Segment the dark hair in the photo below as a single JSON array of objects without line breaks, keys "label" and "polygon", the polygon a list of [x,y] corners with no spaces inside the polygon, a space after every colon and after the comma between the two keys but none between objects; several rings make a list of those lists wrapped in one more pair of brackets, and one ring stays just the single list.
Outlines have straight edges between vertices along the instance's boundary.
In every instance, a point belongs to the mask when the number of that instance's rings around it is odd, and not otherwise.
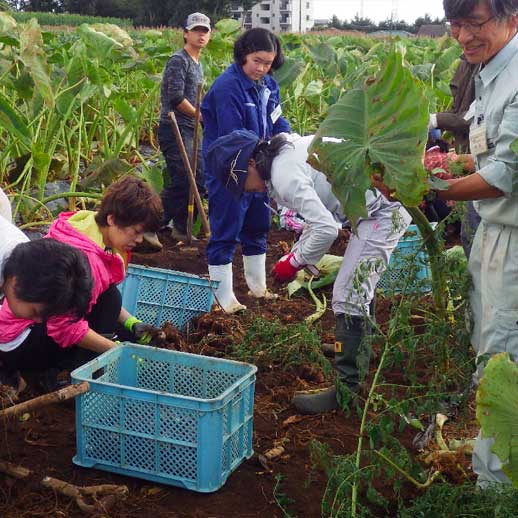
[{"label": "dark hair", "polygon": [[285,135],[279,134],[276,135],[269,141],[260,140],[252,153],[251,158],[255,160],[257,170],[262,179],[266,181],[271,179],[271,169],[273,160],[280,153],[283,148],[289,146],[294,148],[293,144],[286,139]]},{"label": "dark hair", "polygon": [[3,270],[4,283],[7,279],[15,277],[14,293],[20,301],[44,304],[45,308],[42,316],[46,319],[51,316],[69,314],[79,319],[85,315],[89,308],[93,283],[90,266],[85,254],[79,249],[51,238],[44,238],[18,244],[12,251],[4,263]]},{"label": "dark hair", "polygon": [[[443,6],[446,18],[450,19],[465,18],[469,16],[473,10],[482,0],[443,0]],[[500,19],[516,15],[518,14],[518,0],[486,0],[489,10],[493,16]]]},{"label": "dark hair", "polygon": [[246,61],[246,56],[253,53],[262,51],[269,52],[275,52],[276,54],[271,67],[274,71],[278,69],[284,64],[284,56],[279,39],[275,34],[268,30],[263,28],[254,28],[246,31],[234,42],[234,60],[237,64],[242,66]]},{"label": "dark hair", "polygon": [[110,186],[106,191],[103,197],[95,218],[98,225],[105,228],[108,224],[107,219],[110,214],[113,215],[116,225],[121,227],[125,227],[142,224],[145,231],[153,232],[158,230],[161,225],[163,210],[160,197],[153,191],[145,181],[136,177],[130,175],[122,178]]}]

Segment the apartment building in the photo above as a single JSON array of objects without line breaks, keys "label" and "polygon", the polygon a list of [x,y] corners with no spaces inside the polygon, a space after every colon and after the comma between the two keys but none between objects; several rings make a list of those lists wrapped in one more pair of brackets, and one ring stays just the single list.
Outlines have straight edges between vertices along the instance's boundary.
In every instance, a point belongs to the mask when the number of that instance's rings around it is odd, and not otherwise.
[{"label": "apartment building", "polygon": [[311,29],[314,25],[313,12],[313,0],[264,0],[252,6],[252,9],[245,12],[237,0],[232,6],[232,17],[241,22],[246,29],[258,27],[266,28],[274,32],[292,32],[303,33]]}]

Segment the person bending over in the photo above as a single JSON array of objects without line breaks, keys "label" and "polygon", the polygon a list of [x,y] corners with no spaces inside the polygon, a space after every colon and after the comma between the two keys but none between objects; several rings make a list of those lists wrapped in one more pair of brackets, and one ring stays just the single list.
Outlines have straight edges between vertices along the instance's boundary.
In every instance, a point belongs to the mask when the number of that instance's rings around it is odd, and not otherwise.
[{"label": "person bending over", "polygon": [[[277,135],[269,141],[260,140],[253,132],[238,130],[216,140],[208,150],[208,165],[230,192],[238,198],[245,192],[267,192],[279,204],[293,210],[306,221],[300,237],[287,255],[274,264],[273,275],[277,281],[288,282],[294,278],[299,270],[309,265],[315,265],[329,249],[338,235],[338,231],[346,221],[340,205],[326,177],[307,163],[308,152],[313,136]],[[333,309],[336,319],[335,365],[338,380],[353,392],[357,392],[362,377],[368,368],[370,349],[364,342],[365,334],[370,332],[370,307],[378,280],[386,268],[392,253],[412,219],[399,202],[388,201],[378,190],[368,190],[366,194],[367,218],[360,220],[356,233],[351,236],[333,290]],[[339,408],[336,386],[311,393],[297,393],[292,401],[301,413],[319,413]],[[360,279],[360,288],[355,287]]]}]

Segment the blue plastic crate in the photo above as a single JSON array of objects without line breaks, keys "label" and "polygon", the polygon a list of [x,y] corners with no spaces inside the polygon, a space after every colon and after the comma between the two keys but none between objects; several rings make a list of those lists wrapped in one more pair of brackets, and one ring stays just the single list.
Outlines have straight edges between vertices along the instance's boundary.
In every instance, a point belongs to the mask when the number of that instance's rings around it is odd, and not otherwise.
[{"label": "blue plastic crate", "polygon": [[382,275],[378,283],[377,288],[383,292],[392,293],[425,293],[431,290],[431,278],[428,255],[418,228],[416,225],[410,225],[391,256],[387,269]]},{"label": "blue plastic crate", "polygon": [[130,264],[125,279],[119,286],[122,296],[122,305],[131,313],[146,323],[159,327],[166,321],[170,322],[182,331],[191,319],[203,313],[210,311],[214,298],[213,292],[217,287],[218,283],[197,276],[171,270],[141,266]]},{"label": "blue plastic crate", "polygon": [[72,462],[83,467],[95,468],[203,492],[211,492],[220,488],[242,461],[252,456],[253,407],[256,367],[250,364],[125,343],[105,353],[74,371],[71,378],[75,384],[85,380],[90,383],[90,390],[76,399],[76,431],[77,453]]}]

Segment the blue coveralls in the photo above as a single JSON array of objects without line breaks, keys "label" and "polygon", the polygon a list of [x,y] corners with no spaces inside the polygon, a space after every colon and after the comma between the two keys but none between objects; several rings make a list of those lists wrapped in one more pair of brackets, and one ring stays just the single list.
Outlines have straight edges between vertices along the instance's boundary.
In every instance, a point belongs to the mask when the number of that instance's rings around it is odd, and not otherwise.
[{"label": "blue coveralls", "polygon": [[[207,149],[214,140],[237,129],[245,129],[255,132],[260,138],[267,139],[278,133],[290,132],[290,124],[281,116],[279,88],[275,80],[268,74],[264,77],[261,85],[249,79],[243,72],[242,67],[234,63],[226,69],[224,73],[216,79],[203,101],[201,107],[204,128],[203,141],[203,156],[206,157]],[[210,170],[205,160],[206,185],[208,193],[211,234],[207,247],[208,264],[213,265],[221,265],[230,263],[237,243],[241,243],[243,255],[260,255],[266,252],[266,239],[270,224],[270,214],[267,206],[268,198],[266,193],[246,193],[237,201]]]}]

